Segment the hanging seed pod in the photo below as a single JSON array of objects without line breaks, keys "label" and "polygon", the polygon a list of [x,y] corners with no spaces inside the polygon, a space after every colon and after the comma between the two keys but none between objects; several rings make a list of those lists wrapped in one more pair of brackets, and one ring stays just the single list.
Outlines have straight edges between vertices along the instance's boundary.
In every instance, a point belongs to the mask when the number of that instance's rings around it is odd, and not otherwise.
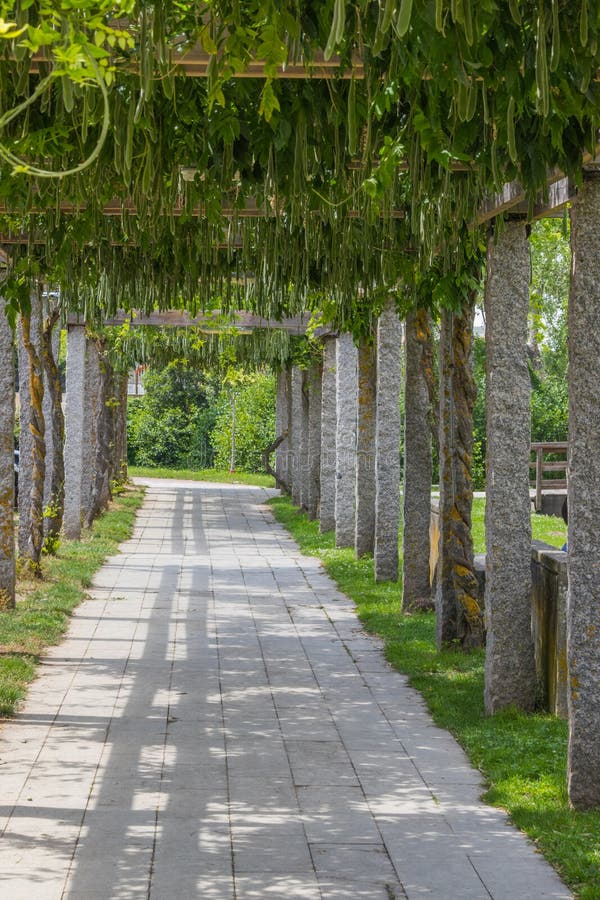
[{"label": "hanging seed pod", "polygon": [[520,10],[520,0],[509,0],[509,9],[513,20],[516,24],[520,26],[522,24],[522,20]]},{"label": "hanging seed pod", "polygon": [[443,0],[436,0],[435,13],[435,27],[438,32],[443,32]]},{"label": "hanging seed pod", "polygon": [[328,38],[324,53],[324,58],[327,62],[333,54],[335,48],[341,41],[343,37],[345,28],[345,0],[334,0],[334,11],[331,29]]},{"label": "hanging seed pod", "polygon": [[474,41],[472,12],[470,0],[462,0],[463,4],[464,25],[465,37],[468,46],[471,47]]},{"label": "hanging seed pod", "polygon": [[484,79],[482,79],[481,84],[482,101],[483,109],[483,116],[485,124],[489,124],[490,120],[488,102],[488,96],[487,87]]},{"label": "hanging seed pod", "polygon": [[507,108],[507,138],[509,155],[512,161],[516,166],[518,163],[518,157],[515,138],[515,124],[514,120],[515,112],[515,100],[514,96],[511,96]]},{"label": "hanging seed pod", "polygon": [[358,129],[357,120],[356,97],[356,81],[353,77],[350,82],[348,97],[348,112],[347,116],[348,122],[348,151],[352,157],[357,153],[358,145]]},{"label": "hanging seed pod", "polygon": [[381,0],[380,0],[378,20],[376,28],[375,38],[372,50],[373,56],[378,56],[383,48],[388,34],[395,8],[395,0],[384,0],[383,5]]},{"label": "hanging seed pod", "polygon": [[587,0],[581,0],[580,27],[580,39],[582,46],[586,46],[588,41],[588,4]]},{"label": "hanging seed pod", "polygon": [[547,60],[546,45],[546,33],[543,0],[541,1],[539,9],[537,27],[536,60],[536,80],[538,99],[538,109],[545,118],[549,113],[549,84]]},{"label": "hanging seed pod", "polygon": [[403,38],[409,30],[412,12],[413,0],[401,0],[400,7],[394,26],[396,33],[399,38]]},{"label": "hanging seed pod", "polygon": [[66,76],[61,76],[60,80],[61,86],[63,105],[68,114],[72,112],[74,103],[73,90],[73,84],[70,78]]},{"label": "hanging seed pod", "polygon": [[558,67],[560,59],[560,30],[558,4],[558,0],[552,0],[552,39],[550,65],[550,70],[554,72]]}]

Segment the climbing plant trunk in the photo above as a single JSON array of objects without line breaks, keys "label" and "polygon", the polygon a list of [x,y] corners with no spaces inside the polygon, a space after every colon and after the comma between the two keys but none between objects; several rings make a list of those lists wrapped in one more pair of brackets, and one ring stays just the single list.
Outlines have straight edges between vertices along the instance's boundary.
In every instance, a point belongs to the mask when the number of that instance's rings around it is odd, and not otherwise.
[{"label": "climbing plant trunk", "polygon": [[335,508],[335,539],[337,547],[353,547],[355,536],[355,501],[357,401],[358,383],[357,350],[351,334],[343,333],[336,340],[336,407],[337,411],[336,430],[336,485]]},{"label": "climbing plant trunk", "polygon": [[[46,426],[46,476],[44,490],[44,504],[46,511],[44,522],[44,538],[58,539],[62,527],[64,504],[64,445],[65,425],[62,404],[62,390],[57,360],[59,347],[60,331],[57,325],[59,313],[58,309],[51,309],[44,319],[42,334],[42,356],[44,372],[44,418]],[[47,540],[47,546],[52,547],[56,541]]]},{"label": "climbing plant trunk", "polygon": [[403,542],[403,610],[410,611],[432,608],[429,559],[430,555],[431,484],[432,476],[431,406],[427,378],[433,378],[431,322],[429,314],[425,309],[409,313],[405,322],[405,405],[404,441]]},{"label": "climbing plant trunk", "polygon": [[331,338],[326,338],[323,345],[323,360],[321,394],[321,444],[319,524],[321,533],[335,529],[336,462],[336,431],[337,425],[336,402],[336,341]]},{"label": "climbing plant trunk", "polygon": [[355,551],[357,558],[373,553],[375,536],[375,431],[376,409],[376,354],[372,340],[363,339],[359,342],[358,353],[358,385],[356,499]]},{"label": "climbing plant trunk", "polygon": [[307,497],[307,512],[310,519],[316,519],[319,511],[320,491],[321,432],[321,399],[322,368],[320,363],[313,363],[307,373],[307,382],[309,402],[308,415],[308,463],[307,476],[308,480]]},{"label": "climbing plant trunk", "polygon": [[[276,438],[286,433],[289,427],[288,416],[288,412],[289,406],[288,401],[289,379],[289,373],[288,369],[282,369],[277,373],[276,394]],[[287,436],[276,449],[275,458],[275,469],[278,481],[283,484],[287,484],[288,439]]]},{"label": "climbing plant trunk", "polygon": [[70,539],[78,539],[81,535],[83,503],[83,456],[90,451],[85,442],[86,348],[85,329],[83,325],[74,325],[68,327],[67,336],[66,384],[65,461],[65,487],[64,528],[65,536]]},{"label": "climbing plant trunk", "polygon": [[110,476],[111,468],[111,447],[114,435],[112,410],[114,402],[114,373],[108,358],[106,347],[103,342],[99,341],[95,343],[98,359],[98,372],[95,426],[96,435],[95,460],[89,507],[87,511],[85,524],[88,528],[97,516],[108,506],[111,496]]},{"label": "climbing plant trunk", "polygon": [[460,313],[447,310],[442,311],[440,342],[440,490],[439,513],[440,530],[438,572],[436,595],[436,633],[438,648],[456,644],[467,650],[484,644],[483,614],[478,599],[478,584],[474,566],[474,556],[471,530],[472,498],[471,464],[473,443],[473,410],[476,397],[476,389],[472,369],[472,339],[474,306],[466,303]]},{"label": "climbing plant trunk", "polygon": [[568,315],[569,389],[568,542],[567,652],[570,690],[568,697],[569,720],[568,782],[569,800],[574,807],[582,809],[600,806],[600,532],[600,458],[598,454],[600,443],[600,242],[598,228],[598,212],[600,201],[600,178],[587,172],[571,211],[572,271]]},{"label": "climbing plant trunk", "polygon": [[486,492],[486,577],[485,610],[487,633],[485,684],[485,707],[491,713],[511,705],[527,710],[533,709],[535,694],[535,666],[531,627],[531,534],[529,482],[530,438],[530,380],[527,362],[527,341],[530,271],[530,260],[526,225],[518,220],[507,221],[501,234],[489,243],[485,292],[486,340],[487,471]]},{"label": "climbing plant trunk", "polygon": [[0,418],[0,610],[13,608],[15,604],[15,545],[14,522],[14,434],[15,410],[14,347],[14,335],[6,314],[6,305],[4,299],[0,297],[0,395],[2,399],[2,414]]},{"label": "climbing plant trunk", "polygon": [[41,557],[44,540],[44,528],[43,511],[45,471],[45,427],[43,411],[44,379],[41,355],[42,337],[42,309],[41,290],[33,290],[31,297],[31,313],[21,314],[21,332],[23,346],[27,355],[29,396],[29,428],[31,435],[31,463],[29,505],[29,532],[26,538],[26,542],[20,551],[23,559],[34,574],[39,574]]},{"label": "climbing plant trunk", "polygon": [[291,494],[293,502],[296,506],[301,506],[301,489],[302,485],[301,474],[301,434],[303,409],[302,411],[303,400],[302,391],[303,373],[299,367],[293,366],[291,374],[291,398],[290,441],[290,461],[289,472],[291,484]]},{"label": "climbing plant trunk", "polygon": [[399,565],[398,540],[400,509],[400,405],[401,366],[402,350],[402,327],[393,300],[388,299],[377,325],[375,477],[376,481],[374,570],[376,581],[397,581]]}]

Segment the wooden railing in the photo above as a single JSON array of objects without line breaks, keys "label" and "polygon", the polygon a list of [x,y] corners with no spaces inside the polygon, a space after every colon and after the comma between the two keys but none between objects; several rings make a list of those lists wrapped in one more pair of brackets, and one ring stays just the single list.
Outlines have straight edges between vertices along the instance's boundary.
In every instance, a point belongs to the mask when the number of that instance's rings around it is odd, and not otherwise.
[{"label": "wooden railing", "polygon": [[[535,455],[535,459],[530,462],[530,469],[535,469],[535,479],[530,481],[531,488],[535,488],[535,511],[540,511],[542,507],[542,491],[566,489],[567,485],[566,475],[568,442],[555,442],[553,443],[531,443],[531,453]],[[554,477],[554,473],[563,473],[563,477]],[[545,459],[547,455],[552,455],[553,459]],[[551,473],[550,477],[545,477],[547,473]],[[557,456],[565,458],[556,459]]]}]

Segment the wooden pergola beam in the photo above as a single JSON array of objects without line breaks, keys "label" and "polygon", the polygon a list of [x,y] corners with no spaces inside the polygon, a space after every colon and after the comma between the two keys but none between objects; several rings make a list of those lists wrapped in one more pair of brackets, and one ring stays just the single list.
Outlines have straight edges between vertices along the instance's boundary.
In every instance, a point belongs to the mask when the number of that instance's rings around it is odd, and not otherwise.
[{"label": "wooden pergola beam", "polygon": [[[202,313],[192,317],[186,310],[177,310],[155,311],[149,314],[145,314],[134,311],[119,310],[116,314],[103,320],[103,324],[109,326],[120,326],[128,322],[131,327],[150,326],[172,328],[187,328],[194,327],[207,333],[225,333],[232,330],[245,331],[259,329],[282,330],[296,336],[305,334],[312,315],[306,312],[300,316],[285,318],[281,320],[264,318],[246,311],[240,311],[230,314],[225,314],[218,310]],[[67,321],[68,325],[83,324],[85,320],[75,314],[69,314]]]}]

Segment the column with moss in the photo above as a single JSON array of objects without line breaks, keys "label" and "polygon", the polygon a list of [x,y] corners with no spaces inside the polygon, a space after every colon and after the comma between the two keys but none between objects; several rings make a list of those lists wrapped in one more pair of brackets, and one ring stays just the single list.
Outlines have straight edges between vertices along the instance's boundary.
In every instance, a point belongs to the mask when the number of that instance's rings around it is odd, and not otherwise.
[{"label": "column with moss", "polygon": [[568,313],[569,385],[568,553],[567,650],[569,681],[568,709],[569,713],[568,789],[571,804],[578,809],[600,807],[600,533],[598,526],[600,519],[600,364],[600,235],[598,229],[598,212],[600,201],[600,177],[587,172],[571,211],[572,273]]},{"label": "column with moss", "polygon": [[0,419],[0,611],[15,607],[15,545],[14,522],[14,440],[15,406],[14,351],[14,334],[6,313],[6,304],[4,299],[0,297],[0,395],[3,399],[3,413]]},{"label": "column with moss", "polygon": [[321,393],[321,442],[319,522],[321,533],[335,529],[336,462],[336,429],[337,425],[336,406],[336,340],[332,338],[326,338],[323,347],[323,359]]},{"label": "column with moss", "polygon": [[376,581],[397,580],[399,565],[398,539],[399,535],[400,500],[400,459],[399,454],[401,426],[400,413],[401,363],[402,355],[402,325],[396,310],[394,300],[389,298],[378,321],[377,334],[377,348],[375,470],[376,486],[374,568]]},{"label": "column with moss", "polygon": [[300,483],[299,502],[302,509],[307,512],[308,506],[309,478],[309,379],[307,369],[302,369],[301,396],[301,407],[299,457],[299,471]]},{"label": "column with moss", "polygon": [[336,430],[336,485],[335,508],[335,534],[337,547],[353,547],[355,538],[355,503],[356,457],[357,398],[358,384],[357,350],[351,333],[342,333],[336,340],[336,407],[337,411]]},{"label": "column with moss", "polygon": [[[23,470],[23,476],[20,480],[19,503],[19,554],[34,574],[38,574],[43,546],[44,534],[43,511],[45,471],[46,465],[45,426],[43,407],[44,387],[42,353],[42,301],[41,288],[35,285],[31,293],[29,309],[20,311],[20,342],[21,352],[19,356],[20,383],[23,387],[23,396],[21,404],[20,466]],[[20,522],[22,510],[24,521]]]},{"label": "column with moss", "polygon": [[357,558],[373,553],[375,534],[375,432],[376,410],[376,357],[374,344],[371,339],[360,339],[358,350],[358,396],[357,431],[356,497],[355,551]]},{"label": "column with moss", "polygon": [[485,707],[490,714],[511,705],[527,710],[533,709],[535,697],[535,666],[531,627],[531,534],[529,480],[530,443],[530,379],[527,362],[527,342],[530,274],[530,258],[526,225],[521,219],[506,221],[502,231],[489,242],[485,291],[486,329],[487,482],[486,489],[486,575],[485,612],[487,631],[485,686]]},{"label": "column with moss", "polygon": [[291,401],[289,458],[288,471],[290,483],[292,501],[297,506],[301,506],[301,441],[303,409],[302,387],[303,375],[302,370],[297,366],[293,366],[291,373]]},{"label": "column with moss", "polygon": [[[286,434],[289,426],[288,419],[288,391],[289,381],[287,368],[283,368],[277,373],[276,380],[276,438]],[[287,484],[288,437],[286,436],[276,449],[275,456],[275,470],[278,482],[282,484]]]},{"label": "column with moss", "polygon": [[86,367],[86,341],[84,325],[69,325],[67,332],[65,427],[65,503],[63,524],[66,537],[70,539],[78,539],[81,534],[83,510],[82,490],[83,486],[83,459],[88,450],[85,444],[85,431],[84,427],[85,415]]},{"label": "column with moss", "polygon": [[427,379],[433,377],[433,361],[430,316],[426,310],[411,311],[405,320],[405,394],[404,457],[403,524],[403,610],[410,611],[430,608],[432,604],[430,577],[430,533],[432,465],[431,405]]},{"label": "column with moss", "polygon": [[316,519],[319,511],[320,493],[321,432],[321,417],[322,399],[321,395],[322,375],[322,365],[318,362],[314,362],[307,371],[307,384],[309,404],[308,409],[308,449],[307,472],[307,511],[309,518]]}]

